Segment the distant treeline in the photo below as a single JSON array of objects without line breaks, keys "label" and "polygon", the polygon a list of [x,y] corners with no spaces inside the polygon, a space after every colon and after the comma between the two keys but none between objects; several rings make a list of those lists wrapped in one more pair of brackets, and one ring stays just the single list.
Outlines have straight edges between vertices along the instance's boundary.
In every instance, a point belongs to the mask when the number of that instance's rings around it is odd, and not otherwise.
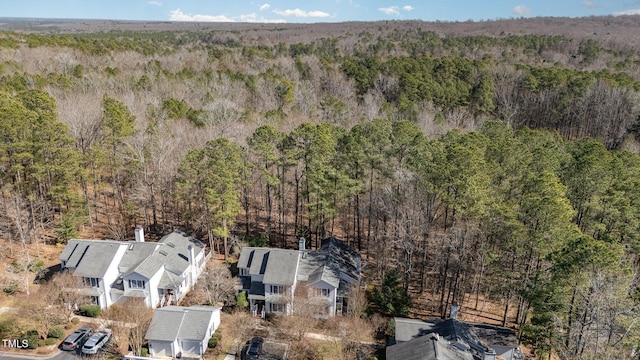
[{"label": "distant treeline", "polygon": [[[610,148],[618,147],[628,136],[637,134],[639,109],[635,105],[640,85],[639,75],[640,59],[636,51],[609,48],[593,39],[572,39],[562,35],[442,36],[435,32],[419,30],[388,31],[381,35],[365,31],[358,33],[295,43],[280,42],[273,45],[254,45],[255,39],[236,31],[114,31],[105,33],[44,35],[0,32],[0,47],[15,49],[25,46],[31,48],[74,49],[89,57],[114,55],[133,51],[151,59],[137,84],[143,86],[161,70],[165,76],[177,76],[186,81],[203,77],[211,79],[221,72],[245,83],[247,92],[255,91],[256,78],[268,76],[277,81],[273,86],[295,88],[325,76],[321,73],[339,70],[353,82],[354,104],[363,108],[366,94],[376,97],[377,106],[382,108],[378,116],[418,121],[428,115],[439,125],[464,110],[467,123],[477,123],[478,118],[500,118],[517,128],[526,127],[556,129],[566,138],[597,137]],[[0,67],[4,74],[0,83],[6,89],[32,87],[42,88],[47,85],[72,87],[75,79],[90,76],[83,71],[89,68],[80,61],[73,70],[65,73],[31,74],[15,72],[22,66],[8,61]],[[185,67],[172,74],[163,69],[161,57],[174,55],[181,51],[189,51],[213,63],[211,69]],[[343,108],[352,106],[340,96],[318,94],[310,100],[328,116],[342,117]],[[105,75],[129,77],[117,67],[108,65],[102,71]],[[285,59],[294,62],[296,74],[284,71],[279,65]],[[279,117],[296,115],[279,105],[262,113],[277,111]],[[270,68],[257,74],[250,66],[262,60]],[[190,120],[201,122],[193,107]],[[319,90],[332,86],[326,79]],[[239,104],[251,110],[252,103]],[[346,115],[356,119],[358,114]]]},{"label": "distant treeline", "polygon": [[[306,41],[277,41],[278,30],[249,35],[240,31],[120,32],[60,35],[0,33],[0,223],[0,236],[16,244],[63,243],[81,233],[93,237],[129,238],[136,223],[144,225],[152,236],[179,226],[204,239],[217,251],[227,252],[229,238],[287,248],[303,235],[315,244],[325,236],[337,235],[359,249],[368,260],[367,277],[373,284],[395,273],[404,290],[427,302],[428,311],[444,316],[452,300],[477,309],[484,298],[503,305],[503,323],[519,326],[521,339],[541,355],[554,351],[566,358],[626,357],[640,342],[637,320],[640,303],[640,157],[632,152],[638,144],[638,53],[591,40],[542,35],[448,36],[416,29],[382,32],[361,31]],[[3,278],[3,286],[20,287]]]}]

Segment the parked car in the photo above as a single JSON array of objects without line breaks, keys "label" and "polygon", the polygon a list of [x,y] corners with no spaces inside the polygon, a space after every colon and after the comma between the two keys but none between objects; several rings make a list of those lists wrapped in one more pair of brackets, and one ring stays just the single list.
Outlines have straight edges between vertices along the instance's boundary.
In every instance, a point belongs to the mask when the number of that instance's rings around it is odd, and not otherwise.
[{"label": "parked car", "polygon": [[252,338],[247,347],[246,354],[245,352],[244,360],[255,360],[259,359],[262,349],[264,341],[264,339],[260,337],[256,337]]},{"label": "parked car", "polygon": [[81,327],[68,336],[62,343],[62,350],[68,351],[72,351],[82,346],[85,341],[90,335],[92,329],[89,327]]},{"label": "parked car", "polygon": [[87,340],[82,348],[82,354],[95,354],[106,344],[107,344],[111,337],[112,333],[111,329],[101,329],[97,331]]}]

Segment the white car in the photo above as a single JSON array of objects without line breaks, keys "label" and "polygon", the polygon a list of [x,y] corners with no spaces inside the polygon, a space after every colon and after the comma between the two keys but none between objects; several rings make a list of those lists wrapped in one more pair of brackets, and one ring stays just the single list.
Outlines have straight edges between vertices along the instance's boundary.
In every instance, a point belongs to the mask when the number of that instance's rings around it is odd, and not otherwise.
[{"label": "white car", "polygon": [[111,329],[100,329],[93,334],[84,344],[82,348],[82,353],[87,354],[95,354],[106,344],[107,344],[111,337],[112,333]]}]

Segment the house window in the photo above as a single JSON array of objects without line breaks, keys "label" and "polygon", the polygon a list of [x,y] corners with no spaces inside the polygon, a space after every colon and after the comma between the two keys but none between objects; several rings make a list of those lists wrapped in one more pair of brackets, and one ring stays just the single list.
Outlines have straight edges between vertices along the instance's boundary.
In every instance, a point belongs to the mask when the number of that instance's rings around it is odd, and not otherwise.
[{"label": "house window", "polygon": [[144,289],[145,287],[145,281],[143,280],[131,280],[130,278],[129,283],[129,288],[136,289]]},{"label": "house window", "polygon": [[314,288],[314,295],[317,296],[329,297],[330,295],[330,289],[318,288]]},{"label": "house window", "polygon": [[92,296],[90,297],[91,299],[91,304],[94,305],[99,305],[99,298],[96,296]]},{"label": "house window", "polygon": [[92,288],[98,288],[99,286],[99,278],[85,278],[84,281],[85,285]]},{"label": "house window", "polygon": [[240,268],[239,271],[239,275],[242,276],[246,276],[247,274],[247,269],[243,268]]},{"label": "house window", "polygon": [[271,311],[274,312],[284,313],[285,311],[285,304],[271,304]]},{"label": "house window", "polygon": [[269,291],[273,294],[283,295],[285,294],[285,290],[284,286],[272,285],[271,286],[271,291]]}]

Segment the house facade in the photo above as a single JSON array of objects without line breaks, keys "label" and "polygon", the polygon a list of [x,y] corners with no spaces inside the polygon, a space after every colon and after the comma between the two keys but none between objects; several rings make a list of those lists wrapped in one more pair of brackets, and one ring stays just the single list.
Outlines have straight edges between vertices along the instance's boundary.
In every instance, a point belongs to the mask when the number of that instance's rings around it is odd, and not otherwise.
[{"label": "house facade", "polygon": [[187,291],[195,285],[197,279],[204,267],[206,258],[204,244],[182,232],[176,231],[165,236],[159,242],[145,242],[143,228],[136,228],[136,241],[88,240],[73,239],[68,242],[59,258],[62,270],[68,271],[78,279],[78,287],[66,291],[73,291],[84,297],[87,303],[98,305],[103,309],[128,298],[142,298],[149,307],[160,307],[175,303],[185,295]]},{"label": "house facade", "polygon": [[193,355],[203,355],[207,349],[209,340],[220,324],[220,307],[200,306],[185,307],[177,306],[169,306],[156,310],[145,336],[149,346],[149,352],[151,356],[179,357]]},{"label": "house facade", "polygon": [[252,247],[243,247],[238,263],[239,276],[242,284],[241,291],[246,291],[252,312],[255,316],[271,312],[286,315],[292,314],[297,306],[306,306],[314,309],[314,317],[329,317],[345,314],[348,310],[348,293],[350,286],[357,283],[360,278],[361,257],[358,252],[335,238],[329,238],[322,241],[321,247],[316,250],[306,250],[302,238],[298,250]]}]

